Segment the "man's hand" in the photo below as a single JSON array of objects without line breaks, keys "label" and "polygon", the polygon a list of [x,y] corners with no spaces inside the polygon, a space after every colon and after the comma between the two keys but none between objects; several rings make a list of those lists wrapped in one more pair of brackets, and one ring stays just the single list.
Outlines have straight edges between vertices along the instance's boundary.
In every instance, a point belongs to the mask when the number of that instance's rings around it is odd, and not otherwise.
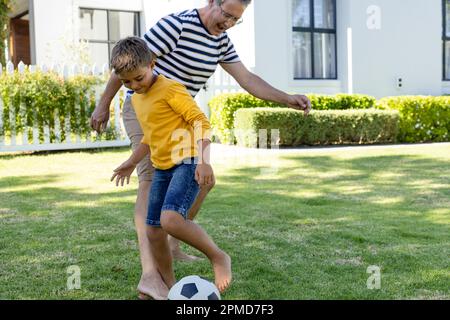
[{"label": "man's hand", "polygon": [[311,103],[309,99],[309,98],[304,95],[289,95],[288,97],[288,101],[287,106],[294,109],[304,111],[304,115],[307,116],[311,110]]},{"label": "man's hand", "polygon": [[116,186],[120,186],[119,185],[120,182],[122,187],[124,184],[125,178],[127,179],[127,183],[128,185],[130,181],[130,177],[136,166],[130,159],[126,161],[113,171],[115,172],[111,178],[111,182],[112,181],[116,178]]},{"label": "man's hand", "polygon": [[200,186],[210,185],[214,183],[215,181],[213,170],[210,164],[198,164],[196,168],[195,175],[195,179],[199,185]]},{"label": "man's hand", "polygon": [[105,130],[110,117],[110,106],[112,101],[119,90],[122,86],[122,83],[116,74],[112,72],[103,94],[91,117],[90,122],[91,128],[99,133],[101,133]]},{"label": "man's hand", "polygon": [[101,100],[95,109],[90,119],[90,125],[93,130],[100,134],[101,133],[105,130],[110,116],[109,105],[110,107],[110,102],[105,102]]}]

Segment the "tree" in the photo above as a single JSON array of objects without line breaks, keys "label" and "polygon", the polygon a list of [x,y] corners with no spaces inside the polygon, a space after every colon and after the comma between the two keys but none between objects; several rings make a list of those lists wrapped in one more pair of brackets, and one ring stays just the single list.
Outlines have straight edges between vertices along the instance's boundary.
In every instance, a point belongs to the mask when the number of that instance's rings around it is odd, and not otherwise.
[{"label": "tree", "polygon": [[9,19],[8,14],[11,10],[12,2],[12,0],[0,0],[0,63],[4,65],[5,65],[6,61],[5,52],[6,47],[5,46],[5,41],[7,40],[8,34],[8,23]]}]

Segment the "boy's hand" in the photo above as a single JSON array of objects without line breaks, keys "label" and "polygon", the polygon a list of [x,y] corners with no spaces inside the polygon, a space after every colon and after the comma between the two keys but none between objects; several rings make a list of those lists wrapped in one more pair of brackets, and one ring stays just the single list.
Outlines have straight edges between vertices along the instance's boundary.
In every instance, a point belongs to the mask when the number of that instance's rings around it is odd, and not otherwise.
[{"label": "boy's hand", "polygon": [[114,169],[114,173],[112,177],[111,176],[111,181],[113,181],[116,177],[116,186],[119,186],[120,181],[123,187],[125,178],[127,179],[127,184],[129,184],[130,178],[130,177],[136,166],[130,159],[129,159],[122,164],[118,167],[119,168]]},{"label": "boy's hand", "polygon": [[214,173],[212,168],[211,165],[207,164],[198,164],[196,168],[195,175],[195,179],[200,186],[209,185],[214,183]]}]

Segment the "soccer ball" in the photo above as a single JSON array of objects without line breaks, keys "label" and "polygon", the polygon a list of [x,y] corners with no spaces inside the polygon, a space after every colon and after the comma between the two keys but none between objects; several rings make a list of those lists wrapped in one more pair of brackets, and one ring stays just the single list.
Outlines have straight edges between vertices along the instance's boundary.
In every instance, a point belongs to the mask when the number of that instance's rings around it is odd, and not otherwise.
[{"label": "soccer ball", "polygon": [[168,300],[221,300],[219,291],[215,285],[209,281],[196,275],[192,275],[183,278],[176,283],[170,290],[168,296]]}]

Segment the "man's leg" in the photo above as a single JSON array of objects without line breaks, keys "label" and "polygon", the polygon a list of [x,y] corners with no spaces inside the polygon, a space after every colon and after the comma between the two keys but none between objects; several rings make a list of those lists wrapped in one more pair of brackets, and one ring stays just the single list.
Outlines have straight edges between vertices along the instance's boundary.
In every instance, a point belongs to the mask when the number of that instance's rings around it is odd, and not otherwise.
[{"label": "man's leg", "polygon": [[199,211],[206,197],[215,185],[215,179],[212,184],[206,186],[202,186],[200,187],[200,191],[194,203],[190,209],[188,213],[188,219],[192,221],[195,218]]},{"label": "man's leg", "polygon": [[154,254],[155,262],[159,273],[163,279],[168,288],[170,288],[174,285],[176,281],[173,269],[172,262],[172,256],[168,244],[168,236],[166,232],[160,227],[148,226],[148,237],[150,240],[150,245]]}]

